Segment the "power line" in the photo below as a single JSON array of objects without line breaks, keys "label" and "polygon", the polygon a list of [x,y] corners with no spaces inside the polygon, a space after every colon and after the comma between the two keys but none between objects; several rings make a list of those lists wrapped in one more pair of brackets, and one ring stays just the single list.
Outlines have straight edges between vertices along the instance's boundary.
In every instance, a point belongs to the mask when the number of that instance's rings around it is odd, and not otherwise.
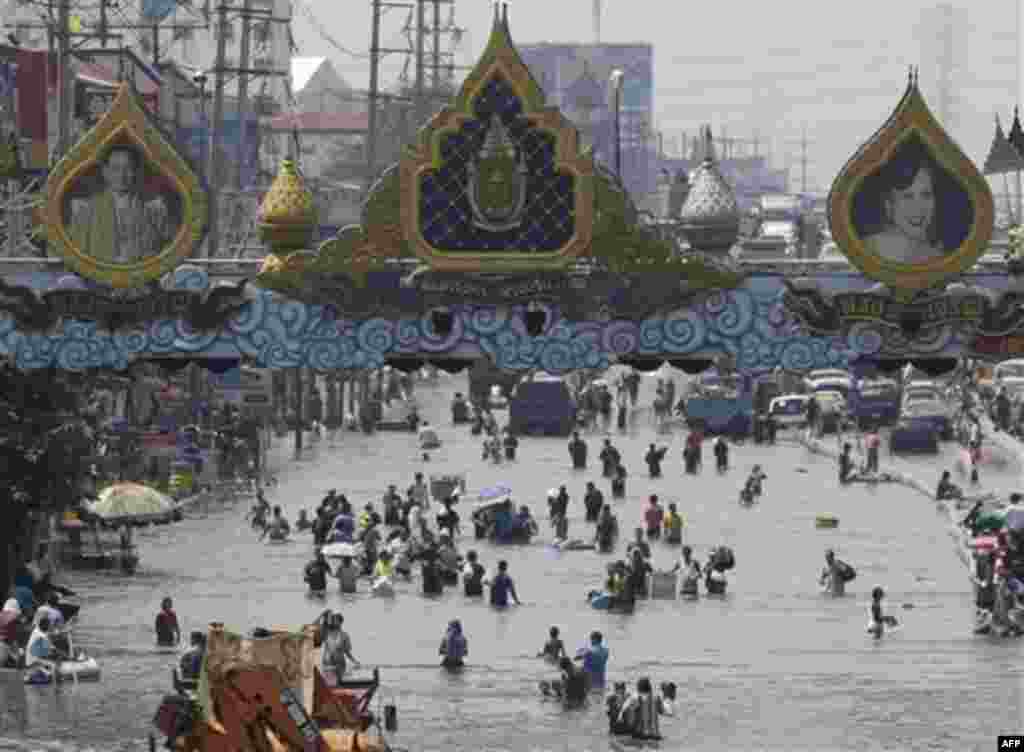
[{"label": "power line", "polygon": [[368,53],[358,53],[351,50],[341,44],[325,30],[325,26],[316,17],[311,9],[299,0],[292,0],[294,6],[298,7],[321,38],[340,52],[355,59],[362,60],[369,60],[373,57]]}]

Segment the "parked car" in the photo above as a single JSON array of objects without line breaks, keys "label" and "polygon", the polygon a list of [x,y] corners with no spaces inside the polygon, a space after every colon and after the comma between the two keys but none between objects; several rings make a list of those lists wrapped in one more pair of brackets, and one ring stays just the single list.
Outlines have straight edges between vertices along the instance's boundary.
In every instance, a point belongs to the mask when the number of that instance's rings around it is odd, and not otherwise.
[{"label": "parked car", "polygon": [[847,418],[847,402],[843,393],[837,390],[824,390],[815,392],[813,396],[820,407],[817,430],[819,435],[832,432],[838,432],[843,426]]},{"label": "parked car", "polygon": [[954,433],[954,427],[950,409],[947,402],[936,399],[917,399],[910,402],[905,402],[901,410],[901,418],[905,418],[928,423],[942,440],[952,440]]},{"label": "parked car", "polygon": [[820,369],[810,371],[804,379],[804,385],[808,392],[813,392],[825,390],[832,391],[840,391],[845,397],[853,386],[853,376],[847,371],[840,369]]},{"label": "parked car", "polygon": [[769,414],[777,426],[786,428],[802,426],[806,423],[807,406],[811,399],[811,395],[803,394],[789,394],[772,399],[769,408]]},{"label": "parked car", "polygon": [[916,402],[925,402],[944,401],[945,397],[944,392],[940,387],[933,382],[915,381],[904,386],[901,399],[901,406],[905,407]]},{"label": "parked car", "polygon": [[898,383],[888,379],[865,380],[858,382],[854,389],[849,392],[848,397],[850,416],[857,424],[862,426],[867,423],[879,423],[887,426],[897,421],[900,415],[901,404]]},{"label": "parked car", "polygon": [[933,422],[927,418],[903,416],[895,428],[891,431],[889,445],[890,453],[894,454],[915,452],[938,453],[939,449],[939,433],[936,429]]}]

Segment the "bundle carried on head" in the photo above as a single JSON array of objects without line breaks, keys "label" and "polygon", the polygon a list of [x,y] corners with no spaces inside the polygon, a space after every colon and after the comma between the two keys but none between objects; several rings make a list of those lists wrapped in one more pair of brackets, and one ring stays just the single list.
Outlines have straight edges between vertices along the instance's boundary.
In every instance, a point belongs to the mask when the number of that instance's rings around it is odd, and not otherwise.
[{"label": "bundle carried on head", "polygon": [[711,559],[711,567],[717,571],[722,572],[732,570],[735,566],[735,558],[732,549],[726,546],[720,546],[713,551]]}]

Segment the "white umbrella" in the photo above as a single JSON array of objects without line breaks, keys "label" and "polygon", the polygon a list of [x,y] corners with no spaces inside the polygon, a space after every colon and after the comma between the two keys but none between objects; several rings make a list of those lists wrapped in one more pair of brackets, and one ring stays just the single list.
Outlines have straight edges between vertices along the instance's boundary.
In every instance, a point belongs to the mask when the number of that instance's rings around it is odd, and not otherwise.
[{"label": "white umbrella", "polygon": [[120,482],[107,487],[100,492],[98,500],[89,507],[90,512],[108,522],[147,522],[171,518],[175,511],[175,504],[171,498],[151,487],[136,483]]},{"label": "white umbrella", "polygon": [[362,548],[360,544],[350,543],[334,543],[322,546],[321,551],[325,557],[334,558],[350,557],[354,558],[358,557],[361,552]]},{"label": "white umbrella", "polygon": [[509,486],[502,484],[498,484],[494,486],[485,488],[479,493],[479,501],[487,501],[511,495],[512,490]]}]

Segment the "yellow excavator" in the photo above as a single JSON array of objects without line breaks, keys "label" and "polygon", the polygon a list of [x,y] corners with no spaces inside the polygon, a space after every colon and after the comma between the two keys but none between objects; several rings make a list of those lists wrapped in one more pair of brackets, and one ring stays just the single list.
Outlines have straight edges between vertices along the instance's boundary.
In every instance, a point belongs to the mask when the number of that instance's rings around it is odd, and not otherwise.
[{"label": "yellow excavator", "polygon": [[[308,625],[299,632],[283,630],[258,630],[252,638],[226,631],[221,623],[210,624],[206,652],[198,681],[184,682],[174,675],[175,695],[166,695],[152,723],[167,737],[165,748],[182,752],[392,752],[378,721],[370,711],[370,703],[379,687],[379,674],[376,669],[371,680],[342,681],[338,687],[328,686],[319,671],[320,624]],[[385,707],[385,724],[389,730],[397,729],[397,718],[393,706]],[[155,750],[156,742],[151,736],[150,748]]]}]

